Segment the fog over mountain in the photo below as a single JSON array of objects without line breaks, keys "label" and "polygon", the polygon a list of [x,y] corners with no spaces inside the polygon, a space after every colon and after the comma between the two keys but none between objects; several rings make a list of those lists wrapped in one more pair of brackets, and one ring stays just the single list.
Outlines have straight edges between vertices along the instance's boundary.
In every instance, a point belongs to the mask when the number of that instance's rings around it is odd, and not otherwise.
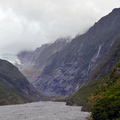
[{"label": "fog over mountain", "polygon": [[98,19],[107,14],[114,8],[119,7],[119,0],[100,0],[102,1],[96,0],[85,0],[87,1],[81,0],[60,0],[62,1],[56,0],[24,0],[0,0],[0,51],[6,53],[13,53],[15,54],[25,49],[32,50],[41,45],[47,43],[55,41],[57,38],[62,37],[70,36],[74,37],[77,34],[81,34],[87,31],[89,27],[93,25]]},{"label": "fog over mountain", "polygon": [[48,45],[43,48],[36,49],[34,52],[26,51],[23,52],[18,55],[18,59],[20,59],[21,63],[22,63],[20,68],[22,72],[35,87],[41,92],[46,95],[51,96],[66,96],[71,94],[86,84],[86,78],[89,74],[99,63],[108,53],[118,37],[120,36],[120,8],[115,8],[114,10],[107,15],[103,17],[90,28],[85,34],[79,35],[78,35],[70,42],[65,45],[63,42],[65,43],[66,39],[60,39],[59,42],[56,42],[52,44]]}]

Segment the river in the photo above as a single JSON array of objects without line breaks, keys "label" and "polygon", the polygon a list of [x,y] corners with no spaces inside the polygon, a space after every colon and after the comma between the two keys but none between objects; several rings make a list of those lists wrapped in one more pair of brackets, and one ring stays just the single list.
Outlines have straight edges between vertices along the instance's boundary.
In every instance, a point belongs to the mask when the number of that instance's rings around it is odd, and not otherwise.
[{"label": "river", "polygon": [[0,120],[87,120],[85,119],[88,115],[89,117],[89,113],[85,112],[81,112],[81,107],[75,106],[66,106],[64,102],[52,102],[48,101],[50,102],[40,102],[30,103],[18,105],[14,105],[0,106]]}]

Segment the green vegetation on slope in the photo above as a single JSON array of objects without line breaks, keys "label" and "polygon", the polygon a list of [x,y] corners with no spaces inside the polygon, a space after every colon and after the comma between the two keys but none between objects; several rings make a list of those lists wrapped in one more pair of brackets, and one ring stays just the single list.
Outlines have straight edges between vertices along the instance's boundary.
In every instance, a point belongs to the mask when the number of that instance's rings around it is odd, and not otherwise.
[{"label": "green vegetation on slope", "polygon": [[25,103],[25,99],[24,98],[23,100],[24,96],[18,92],[17,93],[17,88],[16,90],[12,87],[14,86],[7,85],[9,84],[5,82],[4,79],[0,79],[0,105],[14,104],[18,104]]},{"label": "green vegetation on slope", "polygon": [[[87,99],[86,103],[84,104],[82,109],[87,111],[91,111],[92,112],[92,116],[91,114],[93,120],[119,120],[120,118],[120,62],[118,62],[116,66],[115,66],[111,72],[102,78],[95,81],[94,81],[87,86],[83,88],[83,92],[81,88],[80,92],[79,91],[77,91],[82,94],[84,93],[88,95],[89,93],[89,97]],[[78,95],[76,92],[73,96],[75,98],[71,100],[78,100],[78,105],[81,100],[77,98],[78,96],[75,96],[74,95],[76,94]],[[90,88],[91,86],[94,90],[97,85],[97,89],[93,92]],[[102,82],[104,83],[98,86],[98,80]],[[90,93],[91,93],[93,94],[90,95]],[[80,95],[80,93],[79,96],[81,99]],[[77,103],[77,101],[74,102]]]},{"label": "green vegetation on slope", "polygon": [[92,118],[95,120],[117,120],[115,119],[120,118],[120,61],[115,68],[113,70],[109,77],[109,81],[104,84],[100,86],[99,87],[94,93],[94,94],[90,96],[88,101],[87,104],[92,104],[88,107],[91,107],[92,114]]},{"label": "green vegetation on slope", "polygon": [[13,104],[19,104],[29,102],[43,100],[47,99],[47,98],[35,90],[33,87],[22,74],[16,67],[7,61],[3,60],[0,60],[0,105]]},{"label": "green vegetation on slope", "polygon": [[24,98],[26,97],[24,96],[21,89],[19,88],[22,87],[22,88],[25,87],[26,84],[28,84],[28,82],[23,75],[19,72],[17,68],[15,67],[10,63],[6,61],[2,60],[0,60],[0,105],[4,105],[9,104],[25,103],[25,101],[28,101],[28,98]]},{"label": "green vegetation on slope", "polygon": [[[107,80],[103,78],[104,79],[99,80],[101,79],[98,79],[94,81],[93,81],[88,85],[83,87],[72,95],[70,98],[70,99],[67,100],[66,104],[69,105],[75,105],[82,106],[86,101],[88,96],[90,96],[100,84],[102,84]],[[107,78],[107,74],[106,77],[104,78]]]}]

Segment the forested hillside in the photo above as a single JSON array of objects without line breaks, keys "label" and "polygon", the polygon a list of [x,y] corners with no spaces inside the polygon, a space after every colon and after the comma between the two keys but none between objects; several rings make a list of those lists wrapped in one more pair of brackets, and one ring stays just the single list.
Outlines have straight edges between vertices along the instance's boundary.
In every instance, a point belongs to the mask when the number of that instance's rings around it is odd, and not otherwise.
[{"label": "forested hillside", "polygon": [[19,68],[17,68],[13,65],[7,61],[3,60],[0,59],[0,105],[13,104],[17,104],[29,102],[44,100],[47,100],[47,97],[46,97],[37,91],[35,89],[27,80],[18,69]]}]

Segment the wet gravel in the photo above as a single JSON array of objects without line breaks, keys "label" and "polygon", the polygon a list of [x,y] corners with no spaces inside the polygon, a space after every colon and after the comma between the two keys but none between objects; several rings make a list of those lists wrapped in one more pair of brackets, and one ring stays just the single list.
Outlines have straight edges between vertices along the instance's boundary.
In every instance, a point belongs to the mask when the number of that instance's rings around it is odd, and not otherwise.
[{"label": "wet gravel", "polygon": [[64,102],[54,102],[48,101],[50,102],[40,102],[30,103],[19,105],[14,105],[0,106],[0,120],[87,120],[85,119],[88,115],[89,117],[89,113],[85,112],[81,112],[81,107],[75,106],[66,106]]}]

